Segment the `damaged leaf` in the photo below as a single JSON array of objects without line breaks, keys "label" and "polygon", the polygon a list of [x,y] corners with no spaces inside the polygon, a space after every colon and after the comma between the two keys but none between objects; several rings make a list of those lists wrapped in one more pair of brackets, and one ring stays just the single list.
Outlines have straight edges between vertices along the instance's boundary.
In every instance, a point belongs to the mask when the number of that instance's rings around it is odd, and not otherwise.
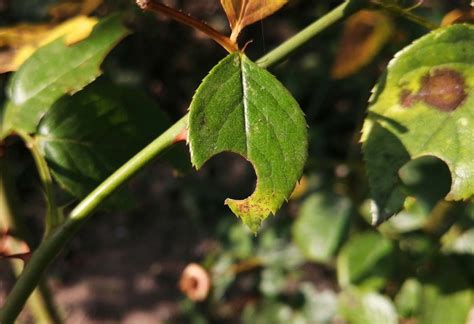
[{"label": "damaged leaf", "polygon": [[452,180],[451,189],[447,196],[449,200],[468,200],[474,193],[474,162],[472,155],[474,144],[472,140],[474,120],[474,26],[465,24],[452,26],[434,31],[420,39],[396,55],[395,59],[390,63],[386,74],[375,89],[363,131],[363,147],[373,199],[373,223],[377,225],[401,210],[406,195],[398,175],[399,170],[408,160],[426,156],[434,156],[445,162],[449,168]]},{"label": "damaged leaf", "polygon": [[84,16],[79,16],[64,22],[58,25],[50,24],[46,24],[34,25],[24,24],[13,27],[0,29],[0,48],[4,48],[0,53],[0,73],[15,71],[39,48],[63,36],[65,44],[69,46],[82,40],[89,36],[98,21],[97,19]]},{"label": "damaged leaf", "polygon": [[189,140],[193,165],[199,168],[211,157],[223,151],[229,151],[239,154],[247,159],[253,164],[257,177],[257,183],[255,191],[251,196],[243,200],[226,199],[226,203],[231,209],[253,232],[257,231],[261,223],[270,213],[274,214],[289,197],[302,173],[307,153],[307,133],[305,120],[297,102],[274,76],[251,61],[243,53],[234,53],[229,55],[218,64],[205,79],[195,94],[190,110]]},{"label": "damaged leaf", "polygon": [[28,132],[34,132],[40,120],[53,103],[63,95],[75,93],[96,79],[101,73],[100,66],[105,57],[109,52],[129,31],[122,25],[120,16],[112,16],[104,19],[96,25],[90,37],[76,45],[68,47],[61,38],[36,51],[11,78],[6,92],[12,104],[7,105],[4,119],[5,129],[17,129]]}]

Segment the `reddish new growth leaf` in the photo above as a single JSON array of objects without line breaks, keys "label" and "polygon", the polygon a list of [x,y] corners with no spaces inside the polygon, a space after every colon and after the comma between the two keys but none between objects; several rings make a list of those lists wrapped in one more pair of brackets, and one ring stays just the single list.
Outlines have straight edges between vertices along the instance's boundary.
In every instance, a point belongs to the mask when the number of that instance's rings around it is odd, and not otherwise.
[{"label": "reddish new growth leaf", "polygon": [[271,15],[277,11],[287,3],[287,0],[221,0],[221,3],[228,18],[232,31],[230,39],[235,43],[242,29],[249,25],[261,20]]}]

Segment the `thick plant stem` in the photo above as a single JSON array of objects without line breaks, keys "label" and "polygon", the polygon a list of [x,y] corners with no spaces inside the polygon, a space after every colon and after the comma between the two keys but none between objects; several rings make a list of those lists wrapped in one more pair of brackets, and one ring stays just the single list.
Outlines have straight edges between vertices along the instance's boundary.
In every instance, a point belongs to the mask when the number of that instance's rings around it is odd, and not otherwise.
[{"label": "thick plant stem", "polygon": [[[15,236],[25,241],[31,246],[32,242],[31,236],[20,215],[16,212],[17,200],[16,191],[13,182],[9,177],[7,162],[5,157],[0,156],[0,228],[15,234]],[[38,286],[33,292],[28,300],[27,305],[37,323],[61,323],[60,315],[54,303],[46,283],[42,279]],[[19,277],[23,269],[23,261],[17,260],[11,260],[11,267],[16,277]],[[18,252],[13,250],[12,253]],[[14,249],[17,247],[11,247]]]},{"label": "thick plant stem", "polygon": [[[0,312],[0,323],[4,324],[13,323],[21,311],[26,300],[38,283],[47,267],[60,252],[66,243],[71,239],[91,213],[95,211],[100,204],[116,190],[160,153],[174,143],[187,128],[188,115],[185,116],[119,169],[107,179],[81,202],[71,213],[67,221],[55,230],[51,234],[38,248],[33,254],[31,258],[7,299],[5,304]],[[257,61],[259,65],[266,68],[276,63],[287,56],[326,28],[340,20],[345,15],[352,13],[355,9],[354,3],[366,3],[362,0],[348,1],[336,8],[320,19]]]}]

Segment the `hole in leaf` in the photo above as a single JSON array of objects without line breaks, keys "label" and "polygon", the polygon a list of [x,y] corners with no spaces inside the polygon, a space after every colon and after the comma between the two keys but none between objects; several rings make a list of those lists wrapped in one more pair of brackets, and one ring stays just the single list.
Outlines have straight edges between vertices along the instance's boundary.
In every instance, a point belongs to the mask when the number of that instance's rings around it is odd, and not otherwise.
[{"label": "hole in leaf", "polygon": [[251,163],[238,154],[230,152],[223,152],[213,157],[203,168],[203,171],[209,174],[213,178],[211,182],[215,184],[213,191],[217,191],[222,197],[222,201],[227,198],[238,199],[244,199],[251,195],[254,192],[256,184],[256,175],[253,167]]},{"label": "hole in leaf", "polygon": [[451,186],[451,173],[446,163],[438,158],[431,156],[424,156],[406,163],[400,170],[399,173],[401,179],[409,195],[426,201],[429,205],[434,206],[438,201],[443,199],[449,193]]}]

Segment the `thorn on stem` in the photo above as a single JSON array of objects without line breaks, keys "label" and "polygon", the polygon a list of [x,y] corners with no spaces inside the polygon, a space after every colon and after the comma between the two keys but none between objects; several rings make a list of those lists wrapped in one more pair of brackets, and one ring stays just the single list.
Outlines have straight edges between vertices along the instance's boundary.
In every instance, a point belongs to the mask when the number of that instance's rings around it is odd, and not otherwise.
[{"label": "thorn on stem", "polygon": [[182,141],[186,141],[188,136],[188,130],[186,129],[184,129],[181,133],[176,136],[174,140],[174,143],[177,143]]}]

